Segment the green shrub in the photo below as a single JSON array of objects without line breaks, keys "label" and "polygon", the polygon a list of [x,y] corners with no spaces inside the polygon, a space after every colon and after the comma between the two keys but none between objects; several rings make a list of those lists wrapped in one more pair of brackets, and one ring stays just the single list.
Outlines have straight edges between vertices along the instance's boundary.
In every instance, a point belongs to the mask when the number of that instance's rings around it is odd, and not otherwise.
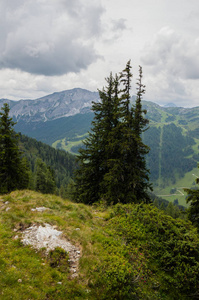
[{"label": "green shrub", "polygon": [[[158,286],[158,291],[160,295],[167,295],[168,299],[175,299],[181,295],[182,299],[189,297],[194,297],[199,288],[199,240],[196,229],[192,227],[191,223],[180,219],[175,220],[171,217],[166,215],[152,205],[139,205],[132,205],[116,206],[111,220],[110,221],[112,235],[118,235],[127,249],[131,249],[131,260],[126,256],[126,261],[131,264],[134,273],[139,269],[139,286],[141,283],[142,272],[144,275],[148,291],[152,290]],[[146,259],[139,264],[138,256],[135,256],[135,249],[138,249]],[[148,269],[151,274],[148,283],[146,281]],[[113,281],[112,288],[115,289]]]},{"label": "green shrub", "polygon": [[51,267],[54,268],[55,268],[61,272],[66,273],[64,272],[69,272],[69,256],[67,252],[61,248],[60,247],[56,247],[54,250],[50,250],[49,255],[49,262]]}]

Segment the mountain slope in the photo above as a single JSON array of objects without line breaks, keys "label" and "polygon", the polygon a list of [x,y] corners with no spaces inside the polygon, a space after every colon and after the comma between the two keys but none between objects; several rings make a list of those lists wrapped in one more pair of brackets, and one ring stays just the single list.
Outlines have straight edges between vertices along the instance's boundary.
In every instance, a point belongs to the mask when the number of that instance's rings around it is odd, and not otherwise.
[{"label": "mountain slope", "polygon": [[[76,167],[76,157],[73,155],[62,150],[56,149],[48,145],[26,136],[19,134],[19,147],[23,154],[27,159],[29,163],[31,171],[34,173],[36,169],[36,163],[37,159],[41,159],[46,165],[53,169],[57,189],[60,189],[61,186],[66,186],[70,180],[73,175],[74,170]],[[32,189],[34,187],[34,183],[33,185]]]},{"label": "mountain slope", "polygon": [[14,101],[6,99],[0,99],[0,105],[2,106],[3,103],[8,103],[10,107],[10,115],[13,119],[17,121],[22,120],[27,123],[30,122],[44,122],[74,115],[90,111],[92,101],[99,101],[99,94],[96,92],[90,92],[90,91],[78,88],[75,89],[54,93],[38,99],[32,100],[26,100]]},{"label": "mountain slope", "polygon": [[[167,300],[174,299],[195,299],[198,290],[199,270],[199,252],[198,248],[199,238],[195,228],[187,221],[172,218],[151,205],[119,205],[106,209],[102,206],[94,207],[74,203],[52,195],[43,195],[29,191],[16,191],[0,197],[0,299],[13,299],[17,300],[38,299],[47,299],[51,300],[72,299],[104,300],[109,299],[149,299],[154,300],[163,299]],[[44,239],[44,232],[46,228],[52,228],[63,240],[63,245],[66,239],[79,250],[79,264],[76,270],[77,277],[73,276],[74,272],[66,252],[59,248],[53,250],[49,253],[46,248],[35,249],[35,244],[28,244],[23,242],[25,232],[31,232],[40,228],[38,239]],[[52,230],[48,232],[52,235]]]},{"label": "mountain slope", "polygon": [[15,126],[15,130],[45,143],[52,145],[56,141],[62,139],[66,137],[71,139],[77,136],[87,133],[90,127],[91,122],[93,118],[93,113],[89,112],[84,114],[79,114],[72,116],[59,118],[57,119],[44,122],[40,121],[39,122],[31,121],[27,122],[21,119],[17,123]]},{"label": "mountain slope", "polygon": [[[192,174],[198,175],[196,167],[199,160],[198,150],[199,148],[199,107],[192,108],[172,107],[162,107],[152,102],[147,101],[143,101],[143,108],[147,110],[147,117],[150,122],[150,128],[143,136],[145,143],[152,149],[147,157],[148,166],[151,171],[151,179],[153,183],[155,191],[159,195],[168,195],[171,201],[178,199],[185,205],[185,196],[183,192],[183,187],[191,186],[194,182],[194,178]],[[53,146],[53,147],[66,150],[74,154],[78,153],[78,149],[82,144],[82,140],[87,136],[87,132],[90,130],[93,114],[90,109],[93,101],[99,101],[98,93],[91,92],[81,89],[72,89],[74,90],[65,91],[34,100],[22,100],[17,102],[4,100],[0,100],[0,104],[4,101],[10,102],[11,110],[11,115],[18,122],[15,128],[17,131]],[[176,190],[180,191],[172,195],[169,190]],[[182,185],[182,181],[183,177],[187,179]],[[135,101],[135,97],[132,97],[131,102]]]}]

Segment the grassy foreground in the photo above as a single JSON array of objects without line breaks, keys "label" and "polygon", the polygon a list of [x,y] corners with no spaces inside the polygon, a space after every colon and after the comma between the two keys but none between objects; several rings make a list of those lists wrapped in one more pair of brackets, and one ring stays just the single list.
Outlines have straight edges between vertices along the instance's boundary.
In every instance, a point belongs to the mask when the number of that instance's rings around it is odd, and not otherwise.
[{"label": "grassy foreground", "polygon": [[[199,237],[195,228],[188,222],[167,216],[152,205],[117,205],[113,207],[106,208],[102,205],[93,207],[70,202],[53,195],[43,195],[35,192],[24,190],[26,191],[16,191],[0,197],[0,299],[13,299],[17,300],[38,299],[126,299],[191,299],[198,299],[199,285]],[[45,248],[37,252],[29,246],[24,246],[21,241],[21,237],[23,230],[31,225],[45,223],[55,225],[57,229],[62,231],[69,241],[80,248],[82,254],[79,265],[78,277],[72,279],[67,268],[60,268],[59,264],[52,264],[49,255],[45,255]],[[44,207],[49,209],[42,212],[31,211],[31,208]]]}]

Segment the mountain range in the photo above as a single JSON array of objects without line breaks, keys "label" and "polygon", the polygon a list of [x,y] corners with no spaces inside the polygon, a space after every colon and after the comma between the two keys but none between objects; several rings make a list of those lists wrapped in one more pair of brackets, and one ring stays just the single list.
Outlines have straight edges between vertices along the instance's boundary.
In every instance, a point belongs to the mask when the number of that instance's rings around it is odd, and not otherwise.
[{"label": "mountain range", "polygon": [[[143,107],[148,111],[146,116],[149,120],[150,128],[145,133],[143,137],[144,141],[151,149],[147,158],[147,163],[151,173],[151,179],[157,194],[169,196],[171,200],[182,199],[185,205],[185,196],[182,188],[195,184],[194,176],[198,176],[197,171],[197,164],[199,160],[198,150],[199,146],[199,107],[191,108],[176,107],[172,104],[167,105],[170,107],[162,107],[150,101],[142,101]],[[93,112],[91,111],[92,101],[96,102],[100,101],[98,92],[92,92],[84,89],[76,88],[75,89],[54,93],[38,99],[13,101],[8,99],[0,99],[0,107],[6,102],[10,107],[10,115],[16,123],[15,130],[59,149],[63,149],[74,154],[78,154],[78,148],[82,145],[82,141],[87,135],[90,129],[93,118]],[[136,97],[132,97],[132,104]]]},{"label": "mountain range", "polygon": [[8,103],[10,107],[10,114],[12,118],[16,121],[22,120],[25,122],[44,122],[54,120],[59,118],[72,116],[78,114],[83,114],[89,112],[93,101],[99,102],[99,96],[98,92],[92,92],[84,89],[76,88],[75,89],[58,92],[33,100],[23,100],[15,101],[7,99],[0,99],[0,105],[2,106],[3,103]]}]

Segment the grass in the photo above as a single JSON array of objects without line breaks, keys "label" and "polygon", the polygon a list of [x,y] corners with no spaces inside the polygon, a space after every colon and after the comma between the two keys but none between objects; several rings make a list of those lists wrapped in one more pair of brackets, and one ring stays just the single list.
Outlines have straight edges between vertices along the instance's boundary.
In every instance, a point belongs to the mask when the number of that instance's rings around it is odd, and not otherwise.
[{"label": "grass", "polygon": [[69,140],[65,138],[60,140],[55,141],[52,145],[52,147],[57,148],[57,145],[60,144],[60,145],[59,149],[60,148],[72,154],[77,154],[77,153],[72,151],[72,147],[82,146],[81,145],[83,140],[87,137],[88,133],[86,133],[82,135],[76,135],[73,139]]},{"label": "grass", "polygon": [[[43,195],[35,192],[25,191],[15,191],[9,195],[1,196],[0,203],[0,299],[25,299],[66,299],[67,289],[71,299],[87,299],[86,284],[85,275],[89,272],[90,260],[95,261],[97,252],[99,255],[99,249],[98,244],[101,238],[100,229],[104,221],[102,211],[99,212],[100,218],[98,218],[98,211],[93,212],[93,208],[83,205],[79,205],[52,195]],[[78,280],[68,280],[69,274],[60,272],[55,268],[51,267],[47,257],[27,246],[23,246],[20,240],[22,234],[22,230],[35,223],[39,224],[48,223],[52,225],[56,225],[73,244],[84,248],[83,256],[80,262],[80,276]],[[40,212],[31,211],[31,208],[41,207],[42,206],[47,207],[48,211]],[[49,298],[45,298],[47,294]]]},{"label": "grass", "polygon": [[[158,243],[158,239],[164,239],[163,230],[172,238],[175,231],[182,227],[187,236],[193,235],[193,246],[190,239],[189,246],[195,249],[198,243],[195,231],[190,224],[180,220],[175,220],[159,211],[153,206],[136,205],[108,207],[104,204],[89,206],[72,202],[53,195],[45,195],[31,191],[26,190],[22,191],[16,191],[0,197],[0,299],[14,299],[18,300],[37,299],[41,300],[76,299],[100,300],[107,299],[125,300],[132,299],[167,299],[172,299],[170,293],[171,284],[167,284],[168,275],[160,268],[158,259],[162,252],[164,262],[165,246]],[[73,244],[79,247],[82,255],[79,262],[78,278],[71,278],[67,262],[67,253],[57,248],[53,253],[46,255],[45,249],[35,250],[30,246],[24,246],[21,241],[22,231],[31,225],[45,223],[55,225],[57,229],[63,231],[64,236]],[[172,289],[176,292],[176,283],[180,288],[181,277],[176,279]],[[46,211],[40,212],[30,210],[37,207],[47,207]],[[159,287],[158,282],[162,282],[161,288],[156,289],[156,283]],[[157,232],[153,237],[150,227]],[[180,260],[179,269],[183,265]],[[173,280],[172,273],[169,280]],[[182,297],[178,295],[180,299],[187,299]],[[149,226],[148,233],[145,229]],[[193,272],[190,277],[195,276]],[[170,241],[168,245],[173,245]],[[183,273],[180,269],[179,274]],[[171,234],[169,229],[171,225]],[[173,252],[168,249],[169,253]]]},{"label": "grass", "polygon": [[[183,189],[184,188],[190,188],[195,186],[195,180],[197,175],[199,178],[199,169],[197,168],[195,168],[191,171],[186,173],[184,177],[177,180],[175,184],[171,184],[168,186],[164,188],[154,187],[154,190],[155,194],[171,202],[172,202],[176,199],[178,199],[179,204],[185,206],[185,207],[188,206],[186,202],[186,196],[187,196]],[[177,195],[173,195],[170,193],[171,189],[176,189],[176,190],[175,194],[177,194]],[[195,176],[193,175],[194,173],[195,175]],[[184,195],[181,194],[183,193]]]}]

